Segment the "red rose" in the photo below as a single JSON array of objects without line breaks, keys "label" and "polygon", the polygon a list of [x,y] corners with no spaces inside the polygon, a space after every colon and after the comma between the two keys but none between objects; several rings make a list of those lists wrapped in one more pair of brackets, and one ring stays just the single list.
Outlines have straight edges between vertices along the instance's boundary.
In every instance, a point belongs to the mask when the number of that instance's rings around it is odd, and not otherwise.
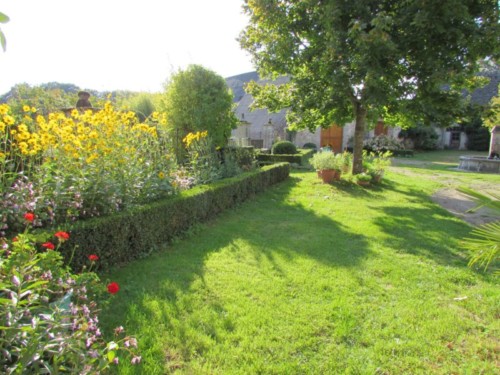
[{"label": "red rose", "polygon": [[54,250],[55,249],[55,245],[54,244],[50,242],[45,242],[47,243],[43,243],[41,246],[45,248],[50,250]]},{"label": "red rose", "polygon": [[116,294],[119,290],[120,289],[118,283],[114,282],[111,282],[111,283],[107,285],[107,289],[109,293],[114,294]]},{"label": "red rose", "polygon": [[60,232],[57,232],[53,235],[59,238],[59,240],[64,241],[69,239],[69,235],[68,233],[63,231],[58,231]]},{"label": "red rose", "polygon": [[93,262],[99,260],[99,257],[97,255],[93,254],[92,254],[88,256],[89,260]]},{"label": "red rose", "polygon": [[24,215],[24,219],[28,221],[29,222],[33,222],[35,218],[35,215],[32,213],[25,213]]}]

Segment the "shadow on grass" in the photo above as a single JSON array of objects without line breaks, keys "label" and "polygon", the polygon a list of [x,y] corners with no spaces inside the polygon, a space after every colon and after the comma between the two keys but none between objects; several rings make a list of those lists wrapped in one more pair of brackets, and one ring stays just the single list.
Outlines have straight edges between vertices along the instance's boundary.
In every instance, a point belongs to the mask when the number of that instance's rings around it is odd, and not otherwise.
[{"label": "shadow on grass", "polygon": [[[192,231],[189,236],[170,246],[166,250],[112,272],[110,276],[122,286],[122,291],[114,299],[113,304],[106,307],[102,315],[102,321],[108,334],[113,327],[123,323],[137,331],[146,329],[145,324],[161,322],[164,330],[174,332],[180,348],[185,348],[186,352],[178,353],[161,353],[162,348],[155,349],[155,342],[142,342],[142,346],[153,348],[155,358],[178,358],[188,359],[194,355],[202,355],[207,345],[203,340],[193,343],[193,335],[188,334],[190,330],[202,331],[206,336],[206,340],[217,340],[219,330],[231,330],[233,324],[230,319],[224,316],[224,309],[216,296],[210,296],[203,305],[213,319],[196,321],[196,311],[190,311],[191,306],[200,306],[191,299],[203,298],[191,290],[204,286],[205,280],[206,264],[213,256],[221,256],[222,248],[227,258],[227,269],[220,269],[222,279],[228,273],[255,283],[256,277],[286,277],[286,271],[281,268],[283,261],[295,261],[312,260],[329,267],[349,268],[358,266],[370,253],[368,241],[362,234],[352,233],[340,223],[327,216],[321,216],[300,204],[287,201],[291,191],[302,179],[292,175],[288,180],[232,210],[227,211],[211,222],[199,226]],[[137,368],[136,373],[161,370],[141,367]],[[168,360],[171,365],[176,360]],[[336,204],[332,201],[324,204]],[[210,288],[204,288],[207,294]],[[265,269],[266,273],[258,274]]]}]

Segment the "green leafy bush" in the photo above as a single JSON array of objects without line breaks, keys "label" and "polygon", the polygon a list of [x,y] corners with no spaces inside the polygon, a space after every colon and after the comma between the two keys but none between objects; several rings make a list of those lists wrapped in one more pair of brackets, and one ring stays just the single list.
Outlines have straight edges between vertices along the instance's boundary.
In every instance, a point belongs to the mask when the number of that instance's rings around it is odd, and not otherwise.
[{"label": "green leafy bush", "polygon": [[297,153],[297,149],[295,145],[292,142],[288,141],[279,141],[281,142],[276,142],[272,147],[272,154],[278,154],[282,155],[284,154],[288,155],[292,155]]},{"label": "green leafy bush", "polygon": [[[137,347],[137,340],[132,337],[123,337],[124,328],[118,327],[115,331],[117,338],[109,342],[104,341],[98,326],[97,304],[95,301],[100,291],[105,289],[100,283],[96,274],[90,271],[99,258],[94,254],[87,256],[86,263],[91,263],[89,271],[75,274],[64,264],[63,258],[59,252],[59,245],[70,238],[68,233],[60,231],[49,237],[30,234],[27,230],[13,239],[0,238],[0,352],[0,371],[5,374],[34,373],[38,374],[75,373],[100,373],[111,365],[118,363],[118,354],[124,351],[132,353],[131,348]],[[109,293],[115,294],[119,289],[118,283],[110,283],[107,287]],[[25,217],[29,226],[34,221],[35,216],[29,212]],[[133,355],[132,364],[140,363],[140,357]]]},{"label": "green leafy bush", "polygon": [[304,149],[317,149],[317,148],[316,144],[308,142],[309,143],[305,143],[303,146]]},{"label": "green leafy bush", "polygon": [[259,161],[260,165],[267,165],[275,163],[287,162],[291,164],[306,165],[308,161],[313,155],[316,151],[312,149],[308,149],[306,150],[298,150],[298,154],[292,155],[279,155],[259,153],[257,156],[257,160]]},{"label": "green leafy bush", "polygon": [[430,127],[422,126],[417,126],[403,130],[399,133],[399,137],[412,140],[415,149],[420,150],[433,150],[437,149],[438,145],[438,136],[434,129]]}]

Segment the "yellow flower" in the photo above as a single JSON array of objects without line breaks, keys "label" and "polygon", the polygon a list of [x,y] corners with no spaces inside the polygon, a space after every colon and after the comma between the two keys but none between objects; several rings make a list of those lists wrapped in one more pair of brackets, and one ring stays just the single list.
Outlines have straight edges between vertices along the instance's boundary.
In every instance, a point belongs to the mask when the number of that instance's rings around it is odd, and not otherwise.
[{"label": "yellow flower", "polygon": [[14,118],[11,116],[6,114],[6,115],[3,116],[3,121],[8,125],[13,125],[15,122]]},{"label": "yellow flower", "polygon": [[26,112],[30,112],[31,110],[30,106],[26,105],[23,105],[23,111]]},{"label": "yellow flower", "polygon": [[0,115],[5,115],[7,114],[9,110],[9,106],[6,104],[0,104]]},{"label": "yellow flower", "polygon": [[31,112],[33,113],[37,112],[37,109],[35,107],[31,107]]},{"label": "yellow flower", "polygon": [[160,179],[164,179],[165,177],[164,171],[163,173],[161,170],[158,174],[158,176]]}]

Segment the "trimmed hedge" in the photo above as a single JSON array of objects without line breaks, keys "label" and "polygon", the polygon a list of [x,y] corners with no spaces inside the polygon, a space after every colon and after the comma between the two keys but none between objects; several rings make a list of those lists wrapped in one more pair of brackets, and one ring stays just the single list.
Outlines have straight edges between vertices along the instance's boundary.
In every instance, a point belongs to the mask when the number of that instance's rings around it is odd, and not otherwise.
[{"label": "trimmed hedge", "polygon": [[[414,150],[406,150],[408,149],[402,150],[387,150],[383,149],[375,151],[369,148],[365,147],[363,149],[369,152],[384,152],[389,151],[392,153],[394,157],[413,157],[414,155]],[[352,153],[353,152],[353,148],[351,147],[347,147],[346,150],[347,151]]]},{"label": "trimmed hedge", "polygon": [[63,228],[71,233],[71,238],[60,248],[66,258],[70,257],[72,249],[76,249],[71,265],[75,269],[81,269],[84,265],[88,265],[88,255],[95,254],[99,256],[99,266],[102,270],[114,265],[123,264],[139,258],[145,257],[155,249],[177,237],[195,224],[208,220],[224,210],[230,208],[256,194],[263,191],[270,186],[284,180],[289,176],[290,166],[286,163],[280,163],[217,182],[209,185],[198,186],[190,190],[185,191],[176,196],[132,209],[115,215],[77,222],[70,228]]},{"label": "trimmed hedge", "polygon": [[308,161],[316,151],[313,149],[300,149],[298,154],[289,155],[265,154],[261,153],[257,154],[257,159],[261,165],[266,165],[276,163],[287,162],[291,164],[306,165]]}]

